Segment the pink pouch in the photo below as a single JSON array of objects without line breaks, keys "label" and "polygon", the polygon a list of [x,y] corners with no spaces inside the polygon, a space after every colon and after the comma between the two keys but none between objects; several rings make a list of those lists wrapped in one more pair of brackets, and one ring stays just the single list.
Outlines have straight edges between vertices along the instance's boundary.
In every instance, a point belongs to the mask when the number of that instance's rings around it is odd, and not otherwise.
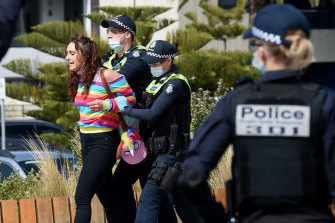
[{"label": "pink pouch", "polygon": [[147,150],[143,141],[140,135],[132,126],[127,126],[127,131],[123,133],[121,137],[122,143],[121,152],[121,156],[123,160],[130,164],[136,164],[144,160],[147,154]]}]

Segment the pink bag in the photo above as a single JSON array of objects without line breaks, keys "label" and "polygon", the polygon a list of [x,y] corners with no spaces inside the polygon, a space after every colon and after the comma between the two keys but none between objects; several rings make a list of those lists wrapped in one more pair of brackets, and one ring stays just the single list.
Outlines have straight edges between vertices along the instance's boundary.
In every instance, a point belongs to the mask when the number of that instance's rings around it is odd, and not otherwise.
[{"label": "pink bag", "polygon": [[127,126],[127,131],[122,134],[121,138],[122,142],[121,149],[121,156],[124,161],[130,164],[136,164],[144,160],[147,154],[147,150],[143,141],[140,135],[132,126]]}]

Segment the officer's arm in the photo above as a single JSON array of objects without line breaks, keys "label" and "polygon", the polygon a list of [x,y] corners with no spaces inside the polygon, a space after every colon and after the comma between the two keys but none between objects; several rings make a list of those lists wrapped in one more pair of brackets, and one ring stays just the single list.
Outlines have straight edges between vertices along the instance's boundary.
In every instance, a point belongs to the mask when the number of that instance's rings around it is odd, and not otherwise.
[{"label": "officer's arm", "polygon": [[[206,223],[207,222],[224,222],[227,217],[221,204],[217,203],[211,194],[207,181],[210,171],[215,168],[222,155],[228,146],[232,141],[232,130],[233,130],[230,119],[231,117],[230,104],[229,102],[231,97],[229,95],[219,102],[212,114],[206,121],[198,132],[189,149],[189,153],[183,164],[184,170],[178,181],[185,195],[195,207]],[[220,178],[224,176],[216,176]]]},{"label": "officer's arm", "polygon": [[153,105],[150,109],[139,109],[127,108],[124,113],[132,117],[151,122],[153,122],[163,115],[162,114],[178,99],[185,97],[186,93],[185,92],[185,88],[182,83],[181,80],[176,79],[172,79],[167,82],[164,87],[161,94],[158,97],[155,101]]},{"label": "officer's arm", "polygon": [[333,205],[335,202],[335,95],[331,93],[330,92],[327,96],[327,97],[323,106],[322,110],[323,134],[323,143],[324,151],[325,167],[329,183],[330,193]]}]

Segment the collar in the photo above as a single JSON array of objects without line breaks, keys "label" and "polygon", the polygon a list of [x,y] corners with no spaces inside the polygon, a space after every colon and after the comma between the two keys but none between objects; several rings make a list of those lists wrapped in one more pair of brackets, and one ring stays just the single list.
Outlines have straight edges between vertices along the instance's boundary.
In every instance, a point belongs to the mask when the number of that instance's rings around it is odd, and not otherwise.
[{"label": "collar", "polygon": [[270,82],[274,82],[279,81],[286,79],[296,79],[301,77],[302,75],[303,74],[299,71],[286,69],[284,70],[279,70],[266,72],[258,81],[258,83]]},{"label": "collar", "polygon": [[124,56],[128,56],[132,51],[136,49],[136,46],[132,45],[128,50],[129,51],[127,51],[122,55]]},{"label": "collar", "polygon": [[154,78],[153,80],[155,80],[161,82],[162,82],[172,74],[174,73],[178,74],[179,72],[179,70],[177,66],[178,65],[172,64],[169,71],[164,74],[163,76]]}]

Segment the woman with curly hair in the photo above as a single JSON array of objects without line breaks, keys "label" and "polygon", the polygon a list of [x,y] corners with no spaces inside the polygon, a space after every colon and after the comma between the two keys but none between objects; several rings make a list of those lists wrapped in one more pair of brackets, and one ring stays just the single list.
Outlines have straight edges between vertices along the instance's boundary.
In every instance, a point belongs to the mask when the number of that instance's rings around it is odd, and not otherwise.
[{"label": "woman with curly hair", "polygon": [[66,59],[70,73],[67,79],[68,89],[68,93],[70,100],[75,102],[80,115],[80,120],[76,122],[80,130],[81,147],[83,166],[78,182],[75,195],[76,207],[75,223],[89,223],[91,218],[91,208],[90,204],[95,192],[105,208],[108,221],[112,223],[112,217],[110,199],[106,199],[109,195],[110,188],[106,186],[111,177],[111,170],[116,161],[116,156],[117,148],[120,142],[120,136],[118,131],[119,125],[119,119],[117,114],[119,109],[114,99],[109,99],[106,91],[102,82],[102,74],[105,78],[114,97],[121,94],[127,98],[128,107],[136,104],[135,96],[132,90],[129,86],[124,76],[112,70],[102,68],[101,60],[98,53],[96,44],[89,37],[74,35],[70,40],[66,48]]}]

